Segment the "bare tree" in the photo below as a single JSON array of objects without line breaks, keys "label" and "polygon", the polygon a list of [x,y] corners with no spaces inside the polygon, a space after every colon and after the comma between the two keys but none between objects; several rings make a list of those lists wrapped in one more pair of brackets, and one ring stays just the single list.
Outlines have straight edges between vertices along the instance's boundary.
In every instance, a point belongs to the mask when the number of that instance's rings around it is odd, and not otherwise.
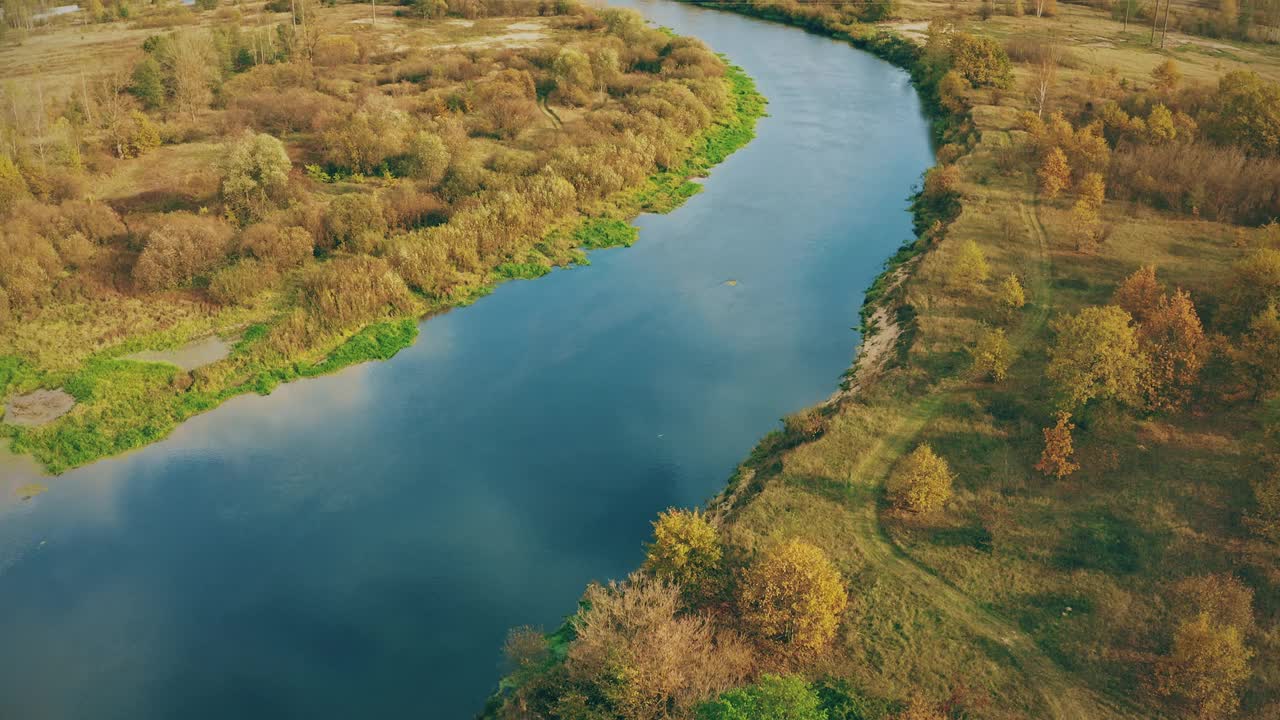
[{"label": "bare tree", "polygon": [[1043,118],[1056,78],[1057,69],[1056,54],[1050,51],[1036,64],[1029,82],[1030,95],[1036,107],[1037,116]]}]

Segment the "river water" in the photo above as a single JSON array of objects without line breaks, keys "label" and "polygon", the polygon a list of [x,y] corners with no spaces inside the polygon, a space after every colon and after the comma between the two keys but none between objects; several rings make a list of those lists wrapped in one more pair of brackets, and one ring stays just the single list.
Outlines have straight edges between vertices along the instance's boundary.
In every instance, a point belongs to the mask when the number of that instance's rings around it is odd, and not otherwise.
[{"label": "river water", "polygon": [[755,141],[712,172],[703,192],[671,215],[643,217],[637,246],[593,253],[591,266],[560,271],[535,281],[508,283],[477,304],[424,322],[419,341],[396,358],[281,387],[268,397],[245,396],[186,423],[162,443],[49,480],[49,491],[25,503],[11,499],[26,471],[5,464],[0,525],[0,719],[467,718],[478,710],[499,676],[500,646],[508,627],[525,624],[555,627],[590,580],[623,576],[640,562],[651,519],[666,506],[698,506],[719,490],[736,464],[779,418],[828,396],[853,354],[862,292],[911,229],[905,199],[931,160],[926,121],[906,73],[841,43],[739,16],[657,0],[622,2],[680,33],[697,36],[747,70],[772,103]]}]

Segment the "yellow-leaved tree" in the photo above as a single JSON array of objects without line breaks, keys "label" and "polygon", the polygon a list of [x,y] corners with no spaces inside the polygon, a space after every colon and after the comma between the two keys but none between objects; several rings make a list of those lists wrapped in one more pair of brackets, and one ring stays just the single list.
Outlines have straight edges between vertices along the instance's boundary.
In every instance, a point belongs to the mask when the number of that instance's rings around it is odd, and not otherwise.
[{"label": "yellow-leaved tree", "polygon": [[1240,689],[1250,675],[1249,664],[1254,653],[1246,646],[1240,629],[1232,625],[1215,622],[1207,612],[1201,612],[1193,618],[1180,622],[1174,634],[1171,652],[1158,661],[1155,672],[1155,688],[1159,694],[1172,698],[1198,719],[1226,718],[1238,709]]},{"label": "yellow-leaved tree", "polygon": [[757,637],[785,651],[801,654],[810,654],[824,648],[834,637],[847,602],[847,593],[841,575],[822,550],[801,540],[793,539],[767,551],[761,558],[749,566],[742,577],[739,598],[740,613],[745,623]]},{"label": "yellow-leaved tree", "polygon": [[975,375],[982,377],[988,377],[998,382],[1004,380],[1013,361],[1013,349],[1006,337],[1003,329],[997,328],[986,328],[979,337],[976,345],[972,351]]},{"label": "yellow-leaved tree", "polygon": [[1130,314],[1136,322],[1143,323],[1156,309],[1160,300],[1165,294],[1165,288],[1157,279],[1155,265],[1147,265],[1141,267],[1125,279],[1116,289],[1111,302]]},{"label": "yellow-leaved tree", "polygon": [[1139,345],[1148,357],[1149,367],[1147,389],[1148,401],[1153,408],[1173,410],[1187,403],[1208,357],[1209,344],[1189,293],[1178,288],[1173,295],[1161,297],[1154,311],[1138,326]]},{"label": "yellow-leaved tree", "polygon": [[887,481],[886,488],[890,498],[897,507],[916,512],[926,512],[941,508],[951,496],[954,476],[945,460],[936,454],[928,444],[921,444],[911,453],[901,460]]},{"label": "yellow-leaved tree", "polygon": [[1061,148],[1056,146],[1051,148],[1046,152],[1041,165],[1037,172],[1040,182],[1040,190],[1043,196],[1048,199],[1056,198],[1059,194],[1070,186],[1071,170],[1065,154]]},{"label": "yellow-leaved tree", "polygon": [[1017,311],[1026,305],[1026,297],[1024,288],[1018,277],[1014,274],[1009,274],[1001,283],[998,295],[998,302],[1003,309],[1009,312]]},{"label": "yellow-leaved tree", "polygon": [[1058,336],[1050,350],[1046,374],[1057,390],[1061,410],[1074,411],[1095,398],[1112,399],[1125,404],[1135,404],[1141,396],[1142,381],[1148,363],[1140,349],[1131,316],[1120,307],[1109,305],[1098,307],[1086,307],[1076,314],[1058,318],[1051,326]]},{"label": "yellow-leaved tree", "polygon": [[967,239],[960,242],[955,252],[948,276],[948,281],[951,286],[968,290],[975,290],[988,280],[990,271],[985,255],[981,249],[973,239]]},{"label": "yellow-leaved tree", "polygon": [[701,512],[671,508],[660,514],[654,524],[654,541],[648,545],[644,568],[658,578],[674,582],[692,599],[702,598],[714,590],[718,583],[723,552],[718,531]]}]

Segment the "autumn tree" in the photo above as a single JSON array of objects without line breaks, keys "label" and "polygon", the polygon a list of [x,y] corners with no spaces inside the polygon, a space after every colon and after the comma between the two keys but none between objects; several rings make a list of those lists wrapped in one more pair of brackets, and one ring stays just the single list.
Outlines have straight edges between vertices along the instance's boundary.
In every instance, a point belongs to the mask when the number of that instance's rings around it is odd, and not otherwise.
[{"label": "autumn tree", "polygon": [[679,510],[674,508],[663,512],[654,523],[654,540],[648,547],[644,568],[658,578],[671,581],[684,590],[691,597],[700,598],[713,589],[720,571],[722,555],[721,543],[718,531],[699,510]]},{"label": "autumn tree", "polygon": [[1226,291],[1226,320],[1235,327],[1242,327],[1270,304],[1280,303],[1280,248],[1263,247],[1253,251],[1233,264]]},{"label": "autumn tree", "polygon": [[957,32],[952,34],[950,42],[950,51],[953,68],[975,87],[989,86],[1006,87],[1012,81],[1012,67],[1009,57],[1001,45],[992,38]]},{"label": "autumn tree", "polygon": [[576,637],[570,646],[565,662],[570,678],[593,689],[612,716],[647,720],[686,715],[698,704],[746,680],[754,662],[749,645],[735,633],[715,627],[708,615],[683,613],[679,590],[665,581],[636,574],[623,583],[590,586],[584,596],[583,609],[574,621]]},{"label": "autumn tree", "polygon": [[1127,277],[1114,291],[1112,302],[1127,312],[1139,323],[1144,322],[1155,313],[1160,302],[1165,295],[1165,288],[1157,279],[1155,265],[1144,265]]},{"label": "autumn tree", "polygon": [[1105,199],[1105,183],[1103,177],[1100,173],[1092,172],[1083,176],[1077,187],[1078,202],[1096,214],[1100,211]]},{"label": "autumn tree", "polygon": [[1001,308],[1008,312],[1016,312],[1026,305],[1025,289],[1016,274],[1010,274],[1003,279],[1000,285],[997,297],[998,302]]},{"label": "autumn tree", "polygon": [[847,602],[847,596],[842,577],[822,550],[805,542],[794,539],[768,550],[744,572],[740,585],[739,606],[742,619],[757,637],[786,651],[802,654],[813,653],[828,645],[834,637]]},{"label": "autumn tree", "polygon": [[980,335],[976,345],[972,350],[975,374],[980,377],[989,378],[998,382],[1003,381],[1013,360],[1013,348],[1005,336],[1004,330],[999,328],[987,328]]},{"label": "autumn tree", "polygon": [[920,696],[915,696],[902,712],[893,716],[893,720],[948,720],[949,715],[932,703]]},{"label": "autumn tree", "polygon": [[1175,616],[1184,619],[1193,618],[1202,613],[1206,614],[1216,623],[1234,627],[1247,636],[1255,627],[1253,612],[1254,591],[1234,575],[1226,573],[1212,573],[1204,575],[1186,577],[1174,583],[1171,589],[1171,610]]},{"label": "autumn tree", "polygon": [[715,700],[705,703],[698,708],[695,720],[827,720],[828,715],[821,707],[819,697],[803,678],[795,676],[780,676],[765,674],[756,684],[727,691]]},{"label": "autumn tree", "polygon": [[1042,117],[1049,104],[1050,98],[1057,75],[1058,64],[1052,54],[1047,54],[1033,67],[1033,73],[1028,80],[1028,92],[1036,109],[1036,117]]},{"label": "autumn tree", "polygon": [[265,133],[259,134],[246,131],[241,137],[228,146],[221,162],[223,178],[221,187],[224,200],[234,213],[243,220],[260,216],[283,200],[287,194],[291,161],[281,141]]},{"label": "autumn tree", "polygon": [[451,155],[443,140],[437,135],[424,131],[420,131],[409,138],[406,155],[408,175],[424,181],[431,186],[435,186],[442,180],[449,165]]},{"label": "autumn tree", "polygon": [[1164,104],[1156,103],[1149,112],[1145,124],[1145,141],[1155,145],[1170,144],[1177,136],[1177,128],[1174,121],[1174,115]]},{"label": "autumn tree", "polygon": [[1146,366],[1129,313],[1115,305],[1087,307],[1076,314],[1059,318],[1051,324],[1057,336],[1054,344],[1050,349],[1046,375],[1056,388],[1062,410],[1072,410],[1081,407],[1094,398],[1111,399],[1128,404],[1135,403],[1140,396]]},{"label": "autumn tree", "polygon": [[1061,479],[1078,470],[1080,466],[1073,460],[1074,450],[1072,431],[1076,426],[1070,421],[1070,413],[1059,411],[1055,425],[1043,429],[1045,445],[1039,461],[1034,468],[1041,473]]},{"label": "autumn tree", "polygon": [[1160,93],[1167,95],[1176,90],[1182,79],[1182,73],[1177,63],[1171,59],[1166,59],[1160,63],[1152,70],[1151,74],[1154,86]]},{"label": "autumn tree", "polygon": [[1147,391],[1149,402],[1152,407],[1169,410],[1176,409],[1187,402],[1209,355],[1209,344],[1189,293],[1179,289],[1171,296],[1161,296],[1155,309],[1138,327],[1138,338],[1140,346],[1148,358],[1149,368]]},{"label": "autumn tree", "polygon": [[23,199],[29,196],[28,186],[16,163],[6,154],[0,153],[0,217],[6,215]]},{"label": "autumn tree", "polygon": [[948,271],[948,284],[954,287],[970,290],[976,289],[986,282],[989,277],[990,270],[984,253],[975,241],[970,238],[961,241],[956,249],[953,261]]},{"label": "autumn tree", "polygon": [[1172,698],[1198,718],[1210,719],[1229,716],[1238,708],[1240,690],[1250,674],[1249,665],[1253,653],[1245,644],[1242,632],[1234,626],[1215,622],[1207,612],[1201,612],[1193,618],[1181,621],[1175,630],[1171,651],[1156,664],[1154,687],[1160,695]]},{"label": "autumn tree", "polygon": [[354,252],[370,252],[381,243],[388,229],[383,212],[383,207],[377,196],[370,193],[351,193],[335,198],[328,208],[325,218],[326,235],[333,245]]},{"label": "autumn tree", "polygon": [[1052,147],[1045,155],[1037,173],[1040,183],[1041,194],[1046,198],[1051,199],[1055,198],[1063,191],[1070,187],[1071,170],[1064,152],[1058,147]]},{"label": "autumn tree", "polygon": [[1256,155],[1272,155],[1280,153],[1280,84],[1265,80],[1253,71],[1231,71],[1221,77],[1216,93],[1211,98],[1204,124],[1205,133],[1218,143],[1240,145]]},{"label": "autumn tree", "polygon": [[1280,313],[1274,303],[1256,316],[1251,322],[1248,330],[1240,339],[1238,346],[1230,350],[1230,355],[1252,392],[1256,401],[1280,392]]},{"label": "autumn tree", "polygon": [[239,242],[241,251],[277,269],[291,268],[302,264],[314,254],[314,239],[306,229],[296,226],[282,228],[272,223],[260,223],[245,228],[240,237]]},{"label": "autumn tree", "polygon": [[214,218],[200,217],[183,213],[171,213],[166,215],[161,223],[149,233],[146,243],[132,271],[133,279],[141,289],[150,291],[176,288],[215,268],[225,257],[230,247],[231,229],[224,223]]},{"label": "autumn tree", "polygon": [[890,499],[897,507],[914,512],[929,512],[940,508],[951,498],[954,475],[945,460],[936,454],[928,444],[921,444],[911,453],[898,462],[886,483],[886,490]]},{"label": "autumn tree", "polygon": [[1280,457],[1271,460],[1268,471],[1258,473],[1251,482],[1255,502],[1253,510],[1246,517],[1246,522],[1255,534],[1274,543],[1280,543]]}]

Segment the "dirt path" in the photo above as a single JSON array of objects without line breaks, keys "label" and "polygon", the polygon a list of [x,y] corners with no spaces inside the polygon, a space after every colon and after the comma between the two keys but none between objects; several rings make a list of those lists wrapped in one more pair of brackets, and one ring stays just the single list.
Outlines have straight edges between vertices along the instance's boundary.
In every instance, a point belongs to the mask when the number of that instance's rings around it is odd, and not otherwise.
[{"label": "dirt path", "polygon": [[[918,591],[919,597],[929,598],[941,612],[973,634],[999,643],[1012,655],[1030,687],[1038,691],[1048,717],[1057,720],[1091,720],[1097,718],[1123,717],[1129,714],[1098,697],[1043,653],[1034,640],[1005,619],[986,609],[904,551],[890,539],[881,524],[876,502],[867,500],[854,510],[854,528],[866,559],[881,572]],[[914,447],[919,435],[929,422],[941,413],[950,389],[943,383],[905,412],[893,426],[885,428],[877,442],[851,471],[847,481],[864,492],[857,495],[876,498],[894,463]],[[1023,279],[1033,303],[1019,330],[1010,337],[1011,343],[1019,350],[1027,346],[1043,329],[1052,308],[1051,266],[1046,235],[1034,209],[1019,203],[1019,214],[1027,231],[1028,251],[1037,258],[1032,275]]]}]

